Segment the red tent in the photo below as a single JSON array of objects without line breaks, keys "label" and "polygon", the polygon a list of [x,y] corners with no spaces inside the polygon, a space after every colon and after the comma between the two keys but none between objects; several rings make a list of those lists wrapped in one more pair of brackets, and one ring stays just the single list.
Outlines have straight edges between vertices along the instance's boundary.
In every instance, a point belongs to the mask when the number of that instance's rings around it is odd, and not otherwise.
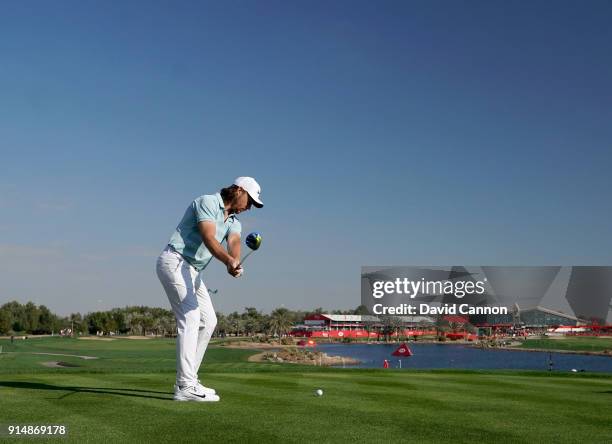
[{"label": "red tent", "polygon": [[399,348],[392,353],[393,356],[398,356],[407,357],[412,356],[412,353],[408,346],[404,343],[402,343]]}]

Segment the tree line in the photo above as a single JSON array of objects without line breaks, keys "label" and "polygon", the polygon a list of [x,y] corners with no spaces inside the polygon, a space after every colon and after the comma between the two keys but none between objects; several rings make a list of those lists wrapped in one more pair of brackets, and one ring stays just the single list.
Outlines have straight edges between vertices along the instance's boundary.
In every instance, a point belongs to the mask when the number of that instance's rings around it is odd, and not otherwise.
[{"label": "tree line", "polygon": [[[69,329],[76,334],[120,334],[143,335],[151,334],[164,336],[174,334],[176,330],[176,321],[172,311],[161,308],[142,306],[132,306],[88,313],[84,315],[76,312],[64,317],[53,314],[45,305],[38,306],[31,302],[24,304],[13,301],[0,306],[0,335],[23,334],[58,334],[63,330]],[[283,307],[275,309],[269,314],[264,313],[253,307],[246,307],[241,313],[235,311],[227,315],[217,312],[217,325],[215,335],[220,336],[249,336],[257,334],[264,334],[281,336],[289,332],[293,325],[303,323],[305,317],[318,313],[347,314],[367,314],[365,307],[361,306],[353,310],[342,310],[324,311],[321,307],[311,311],[291,310]]]},{"label": "tree line", "polygon": [[49,334],[54,331],[58,332],[62,325],[61,318],[52,313],[46,306],[42,305],[38,306],[30,301],[23,305],[15,301],[13,301],[0,306],[0,334],[26,333],[31,334]]}]

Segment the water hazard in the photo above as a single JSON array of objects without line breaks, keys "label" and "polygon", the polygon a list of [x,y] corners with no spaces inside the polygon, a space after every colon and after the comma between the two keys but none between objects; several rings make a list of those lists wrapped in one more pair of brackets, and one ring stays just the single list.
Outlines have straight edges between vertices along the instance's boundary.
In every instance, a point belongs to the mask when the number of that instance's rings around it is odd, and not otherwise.
[{"label": "water hazard", "polygon": [[514,351],[495,349],[479,349],[468,345],[452,344],[429,344],[407,343],[414,354],[410,357],[398,358],[390,354],[398,348],[397,344],[317,344],[317,349],[330,355],[349,357],[360,360],[361,364],[349,367],[366,368],[382,368],[385,358],[389,361],[389,368],[420,369],[505,369],[528,370],[548,370],[551,360],[553,371],[570,371],[607,372],[612,373],[612,357],[561,353]]}]

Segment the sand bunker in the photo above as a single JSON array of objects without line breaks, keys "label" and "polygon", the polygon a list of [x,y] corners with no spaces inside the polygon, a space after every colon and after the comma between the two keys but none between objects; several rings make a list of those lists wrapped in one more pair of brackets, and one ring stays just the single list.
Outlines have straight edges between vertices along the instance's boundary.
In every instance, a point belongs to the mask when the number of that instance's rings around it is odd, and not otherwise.
[{"label": "sand bunker", "polygon": [[84,337],[80,337],[77,339],[87,340],[108,341],[114,341],[120,339],[145,340],[149,340],[154,338],[155,337],[141,336],[122,336],[113,338],[94,336],[86,336]]},{"label": "sand bunker", "polygon": [[78,367],[80,366],[75,364],[59,361],[49,361],[45,362],[40,363],[45,367],[54,368],[73,368]]},{"label": "sand bunker", "polygon": [[84,337],[80,337],[77,339],[88,340],[109,341],[114,341],[120,339],[142,340],[148,340],[153,339],[156,337],[142,336],[122,336],[113,338],[94,336],[86,336]]},{"label": "sand bunker", "polygon": [[80,337],[77,339],[84,340],[89,340],[106,341],[113,341],[117,340],[113,338],[108,338],[92,336],[93,337]]},{"label": "sand bunker", "polygon": [[86,360],[98,359],[98,357],[90,356],[79,355],[67,354],[53,353],[31,352],[7,352],[7,354],[26,354],[41,355],[60,356],[75,357]]}]

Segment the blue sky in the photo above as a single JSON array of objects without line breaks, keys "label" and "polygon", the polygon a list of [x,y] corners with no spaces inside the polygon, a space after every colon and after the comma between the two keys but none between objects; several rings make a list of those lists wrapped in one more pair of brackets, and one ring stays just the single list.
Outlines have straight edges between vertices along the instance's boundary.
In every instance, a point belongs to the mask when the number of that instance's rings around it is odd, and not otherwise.
[{"label": "blue sky", "polygon": [[244,278],[232,280],[218,263],[205,272],[208,287],[220,289],[213,304],[224,313],[250,305],[266,311],[281,305],[291,308],[352,308],[358,305],[361,265],[610,265],[612,122],[612,7],[609,2],[503,2],[499,1],[369,2],[149,2],[2,2],[0,17],[0,154],[0,302],[33,300],[63,314],[137,304],[168,306],[154,272],[154,262],[192,198],[214,192],[240,175],[252,175],[261,183],[266,207],[241,216],[245,232],[258,230],[264,238],[262,249],[247,261]]}]

